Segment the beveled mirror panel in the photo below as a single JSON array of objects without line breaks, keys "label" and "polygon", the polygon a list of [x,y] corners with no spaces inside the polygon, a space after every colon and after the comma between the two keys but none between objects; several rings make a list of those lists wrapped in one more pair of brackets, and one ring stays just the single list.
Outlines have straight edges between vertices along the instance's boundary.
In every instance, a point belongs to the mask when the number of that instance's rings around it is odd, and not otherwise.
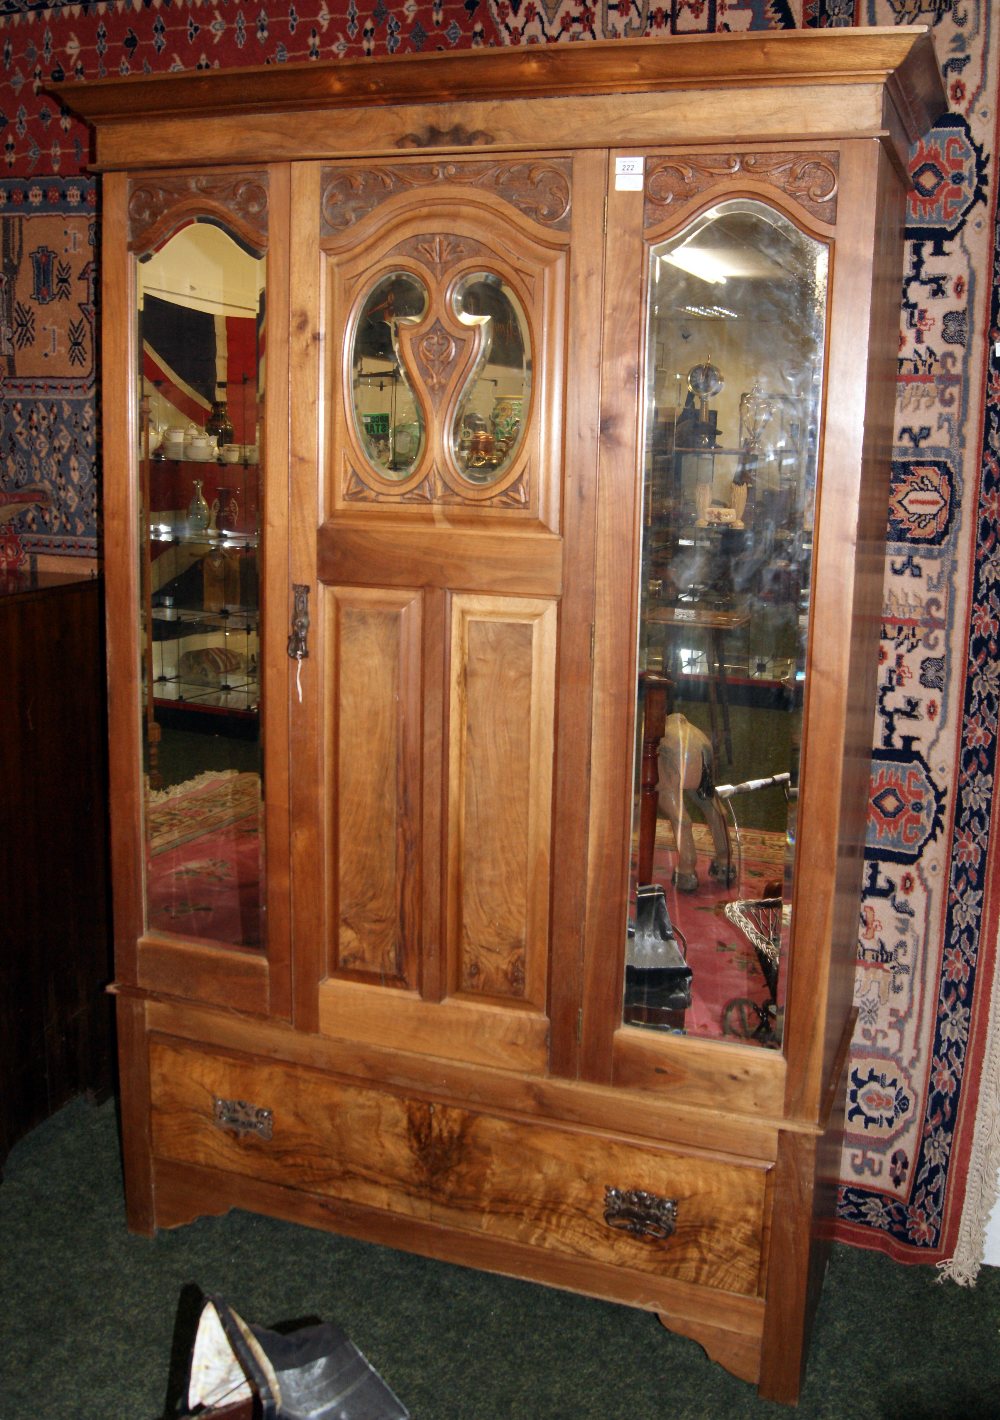
[{"label": "beveled mirror panel", "polygon": [[381,476],[398,482],[406,479],[418,464],[425,444],[425,425],[422,411],[411,389],[404,360],[400,358],[398,334],[401,323],[418,324],[427,310],[428,294],[422,280],[406,272],[392,272],[378,280],[366,296],[354,332],[351,355],[353,415],[356,433],[373,469]]},{"label": "beveled mirror panel", "polygon": [[461,395],[451,437],[451,453],[458,470],[471,482],[487,485],[498,480],[512,463],[520,447],[531,391],[530,338],[525,314],[513,289],[496,275],[480,271],[461,278],[453,295],[453,306],[459,321],[476,331],[478,343],[473,370]]},{"label": "beveled mirror panel", "polygon": [[790,886],[792,870],[827,298],[828,248],[764,202],[742,199],[719,203],[649,253],[645,394],[646,398],[632,859],[627,930],[624,1020],[639,1027],[781,1049],[790,934]]},{"label": "beveled mirror panel", "polygon": [[142,710],[144,731],[146,924],[151,931],[246,948],[263,947],[263,844],[260,667],[259,539],[262,486],[262,399],[265,261],[216,221],[194,220],[176,230],[154,251],[138,259],[139,438],[140,641],[143,661]]}]

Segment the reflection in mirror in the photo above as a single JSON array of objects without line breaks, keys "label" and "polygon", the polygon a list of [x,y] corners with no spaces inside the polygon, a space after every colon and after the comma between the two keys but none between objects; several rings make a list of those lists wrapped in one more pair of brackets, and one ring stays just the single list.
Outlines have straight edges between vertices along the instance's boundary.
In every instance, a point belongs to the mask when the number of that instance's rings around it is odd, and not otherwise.
[{"label": "reflection in mirror", "polygon": [[260,714],[259,519],[261,496],[261,415],[264,332],[264,260],[212,221],[195,221],[178,230],[138,265],[140,540],[140,632],[142,649],[146,849],[145,878],[147,928],[152,931],[248,948],[264,947],[261,863],[263,850]]},{"label": "reflection in mirror", "polygon": [[354,424],[361,443],[376,472],[389,479],[403,480],[416,468],[424,448],[425,429],[422,411],[414,398],[399,351],[398,330],[400,323],[417,324],[427,309],[427,291],[418,279],[401,271],[381,277],[366,297],[354,333],[351,359]]},{"label": "reflection in mirror", "polygon": [[460,400],[452,434],[451,454],[460,472],[471,482],[488,485],[497,481],[513,462],[521,443],[530,398],[531,370],[529,334],[525,314],[513,290],[496,275],[476,272],[461,279],[454,296],[454,307],[460,321],[475,329],[479,346],[473,368]]},{"label": "reflection in mirror", "polygon": [[627,933],[624,1020],[634,1026],[781,1049],[787,972],[792,868],[826,306],[827,248],[762,202],[737,199],[717,205],[650,253],[647,320],[646,401],[632,859]]}]

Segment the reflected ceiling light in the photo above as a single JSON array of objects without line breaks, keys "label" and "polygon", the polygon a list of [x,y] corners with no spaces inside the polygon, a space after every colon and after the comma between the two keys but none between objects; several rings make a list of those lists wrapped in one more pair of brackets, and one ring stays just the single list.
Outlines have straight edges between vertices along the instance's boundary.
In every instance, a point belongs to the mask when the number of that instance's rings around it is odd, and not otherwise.
[{"label": "reflected ceiling light", "polygon": [[738,319],[738,313],[730,309],[717,304],[708,305],[694,304],[688,304],[680,308],[684,313],[705,318],[718,319]]},{"label": "reflected ceiling light", "polygon": [[672,252],[663,254],[661,259],[697,278],[711,284],[726,284],[728,269],[724,262],[706,250],[689,245],[685,245]]}]

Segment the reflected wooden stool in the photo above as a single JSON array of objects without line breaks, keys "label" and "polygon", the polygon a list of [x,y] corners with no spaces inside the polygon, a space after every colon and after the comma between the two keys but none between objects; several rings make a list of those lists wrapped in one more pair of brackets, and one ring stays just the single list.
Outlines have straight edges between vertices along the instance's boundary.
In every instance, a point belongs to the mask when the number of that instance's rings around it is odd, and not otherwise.
[{"label": "reflected wooden stool", "polygon": [[639,684],[643,694],[643,719],[640,789],[639,830],[637,864],[637,884],[646,885],[652,882],[658,802],[658,750],[664,734],[666,717],[673,709],[673,683],[670,677],[654,671],[640,672]]}]

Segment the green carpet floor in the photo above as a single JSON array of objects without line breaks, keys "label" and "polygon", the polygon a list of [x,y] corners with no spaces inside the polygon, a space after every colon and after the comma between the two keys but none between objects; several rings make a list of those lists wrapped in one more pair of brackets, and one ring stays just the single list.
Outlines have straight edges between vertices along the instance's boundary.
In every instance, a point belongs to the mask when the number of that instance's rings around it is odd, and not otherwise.
[{"label": "green carpet floor", "polygon": [[200,1290],[222,1293],[248,1320],[271,1325],[321,1318],[339,1322],[412,1412],[415,1420],[727,1420],[731,1417],[834,1417],[838,1420],[996,1420],[1000,1415],[1000,1268],[984,1268],[974,1290],[937,1282],[934,1269],[898,1266],[873,1253],[835,1247],[818,1320],[804,1392],[797,1413],[757,1399],[754,1390],[709,1361],[695,1343],[669,1335],[652,1315],[448,1265],[242,1213],[204,1220],[149,1240],[125,1232],[114,1105],[75,1101],[19,1143],[7,1160],[0,1199],[0,1420],[157,1420],[178,1414],[181,1376]]}]

